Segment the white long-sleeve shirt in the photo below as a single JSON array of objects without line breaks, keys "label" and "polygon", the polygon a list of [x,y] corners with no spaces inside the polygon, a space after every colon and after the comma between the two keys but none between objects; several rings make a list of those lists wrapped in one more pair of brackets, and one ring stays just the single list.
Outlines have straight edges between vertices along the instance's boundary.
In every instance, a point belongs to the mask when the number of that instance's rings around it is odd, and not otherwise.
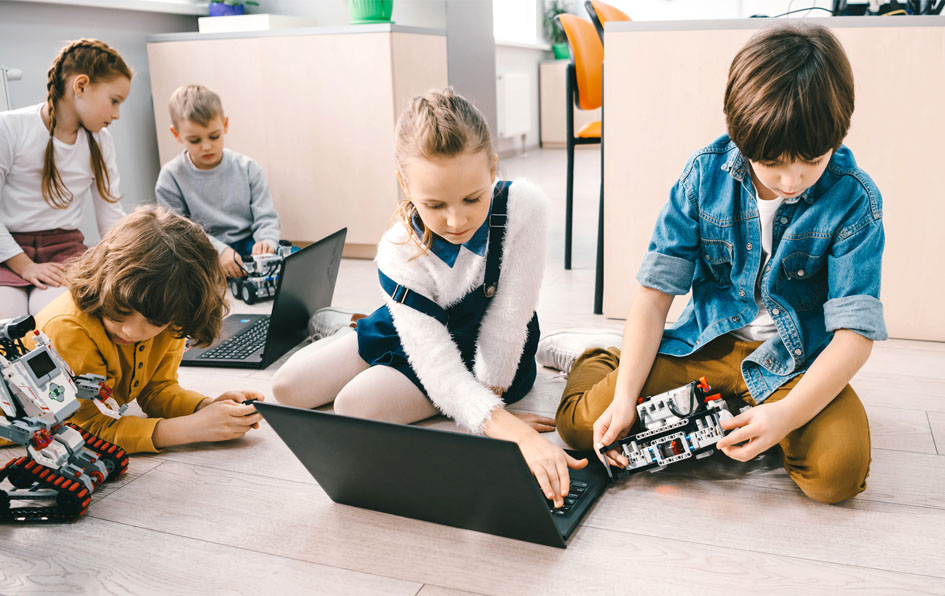
[{"label": "white long-sleeve shirt", "polygon": [[[73,195],[73,201],[63,209],[52,208],[43,198],[41,185],[44,156],[50,133],[42,121],[41,112],[44,103],[0,113],[0,263],[24,252],[12,237],[10,232],[34,232],[58,229],[77,230],[82,223],[87,205],[86,194],[91,192],[98,230],[104,235],[124,214],[120,203],[107,202],[98,193],[92,169],[86,132],[81,128],[72,146],[54,138],[54,157],[56,166],[65,186]],[[119,196],[119,178],[113,140],[106,128],[91,134],[99,144],[109,177],[111,194]]]},{"label": "white long-sleeve shirt", "polygon": [[[446,327],[435,319],[412,308],[396,302],[382,291],[409,362],[436,407],[463,427],[480,433],[493,410],[504,403],[489,387],[507,389],[514,379],[527,337],[527,326],[537,305],[545,261],[547,228],[546,199],[542,191],[532,183],[522,179],[513,181],[509,189],[507,226],[497,292],[490,301],[480,326],[473,371],[467,369]],[[444,308],[455,305],[484,282],[486,258],[462,247],[452,267],[430,251],[412,259],[421,250],[408,237],[408,232],[400,221],[386,232],[379,245],[376,260],[379,269],[395,281],[425,296]]]}]

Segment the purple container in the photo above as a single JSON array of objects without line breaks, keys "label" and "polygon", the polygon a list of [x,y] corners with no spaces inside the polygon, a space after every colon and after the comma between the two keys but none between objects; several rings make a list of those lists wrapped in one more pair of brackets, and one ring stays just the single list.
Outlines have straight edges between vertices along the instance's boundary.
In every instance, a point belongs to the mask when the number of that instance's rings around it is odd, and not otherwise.
[{"label": "purple container", "polygon": [[242,4],[234,5],[230,5],[223,2],[211,2],[209,5],[209,16],[222,16],[243,15],[245,12],[245,6]]}]

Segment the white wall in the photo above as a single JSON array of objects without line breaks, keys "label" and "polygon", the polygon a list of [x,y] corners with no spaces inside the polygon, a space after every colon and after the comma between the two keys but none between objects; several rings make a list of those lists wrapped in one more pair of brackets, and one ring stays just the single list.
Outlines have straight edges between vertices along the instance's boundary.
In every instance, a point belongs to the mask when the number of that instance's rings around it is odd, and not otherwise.
[{"label": "white wall", "polygon": [[[83,37],[99,38],[116,48],[135,73],[129,97],[121,107],[121,119],[109,127],[117,148],[121,190],[126,211],[138,203],[153,200],[153,191],[159,168],[145,41],[148,34],[196,30],[196,18],[191,16],[70,6],[28,2],[0,1],[0,64],[23,70],[22,80],[11,82],[9,86],[13,107],[18,108],[44,101],[46,97],[47,70],[62,46],[71,40]],[[99,239],[93,220],[90,216],[82,228],[90,244]]]},{"label": "white wall", "polygon": [[[259,0],[260,6],[256,7],[248,6],[246,12],[279,14],[297,16],[314,17],[318,26],[345,25],[350,21],[346,0]],[[446,0],[394,0],[392,18],[395,23],[403,25],[439,29],[447,29]],[[482,0],[468,0],[476,3]]]},{"label": "white wall", "polygon": [[[531,106],[531,119],[525,141],[526,149],[537,147],[540,143],[538,66],[541,62],[552,58],[551,52],[543,49],[497,44],[495,54],[495,72],[497,76],[507,73],[526,72],[530,75],[531,83],[529,94],[529,99]],[[504,155],[513,154],[521,150],[521,139],[497,139],[497,151]]]}]

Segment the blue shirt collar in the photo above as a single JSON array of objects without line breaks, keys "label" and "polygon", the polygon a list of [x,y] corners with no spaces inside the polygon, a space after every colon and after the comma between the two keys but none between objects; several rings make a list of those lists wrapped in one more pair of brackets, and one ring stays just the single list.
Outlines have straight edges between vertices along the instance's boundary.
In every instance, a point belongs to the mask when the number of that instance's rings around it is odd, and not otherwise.
[{"label": "blue shirt collar", "polygon": [[[483,223],[469,240],[461,245],[452,243],[433,233],[430,251],[451,268],[453,267],[458,257],[460,250],[464,247],[468,250],[480,256],[485,256],[486,252],[489,229],[488,223],[490,218],[487,216]],[[423,225],[419,215],[415,212],[411,223],[415,234],[419,238],[423,238]],[[492,211],[491,205],[489,211],[490,215]]]}]

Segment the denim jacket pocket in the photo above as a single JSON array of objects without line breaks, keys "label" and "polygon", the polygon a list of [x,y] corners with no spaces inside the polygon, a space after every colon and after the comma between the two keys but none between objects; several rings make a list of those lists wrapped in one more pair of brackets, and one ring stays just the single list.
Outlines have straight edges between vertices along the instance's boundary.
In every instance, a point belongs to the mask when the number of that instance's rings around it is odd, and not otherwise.
[{"label": "denim jacket pocket", "polygon": [[781,266],[783,275],[779,277],[776,283],[776,292],[798,311],[806,311],[822,305],[826,302],[828,294],[828,284],[826,266],[826,255],[814,255],[804,252],[793,252],[782,259]]},{"label": "denim jacket pocket", "polygon": [[701,242],[702,256],[717,283],[723,286],[731,285],[731,278],[734,253],[732,244],[724,240],[707,238],[702,238]]}]

